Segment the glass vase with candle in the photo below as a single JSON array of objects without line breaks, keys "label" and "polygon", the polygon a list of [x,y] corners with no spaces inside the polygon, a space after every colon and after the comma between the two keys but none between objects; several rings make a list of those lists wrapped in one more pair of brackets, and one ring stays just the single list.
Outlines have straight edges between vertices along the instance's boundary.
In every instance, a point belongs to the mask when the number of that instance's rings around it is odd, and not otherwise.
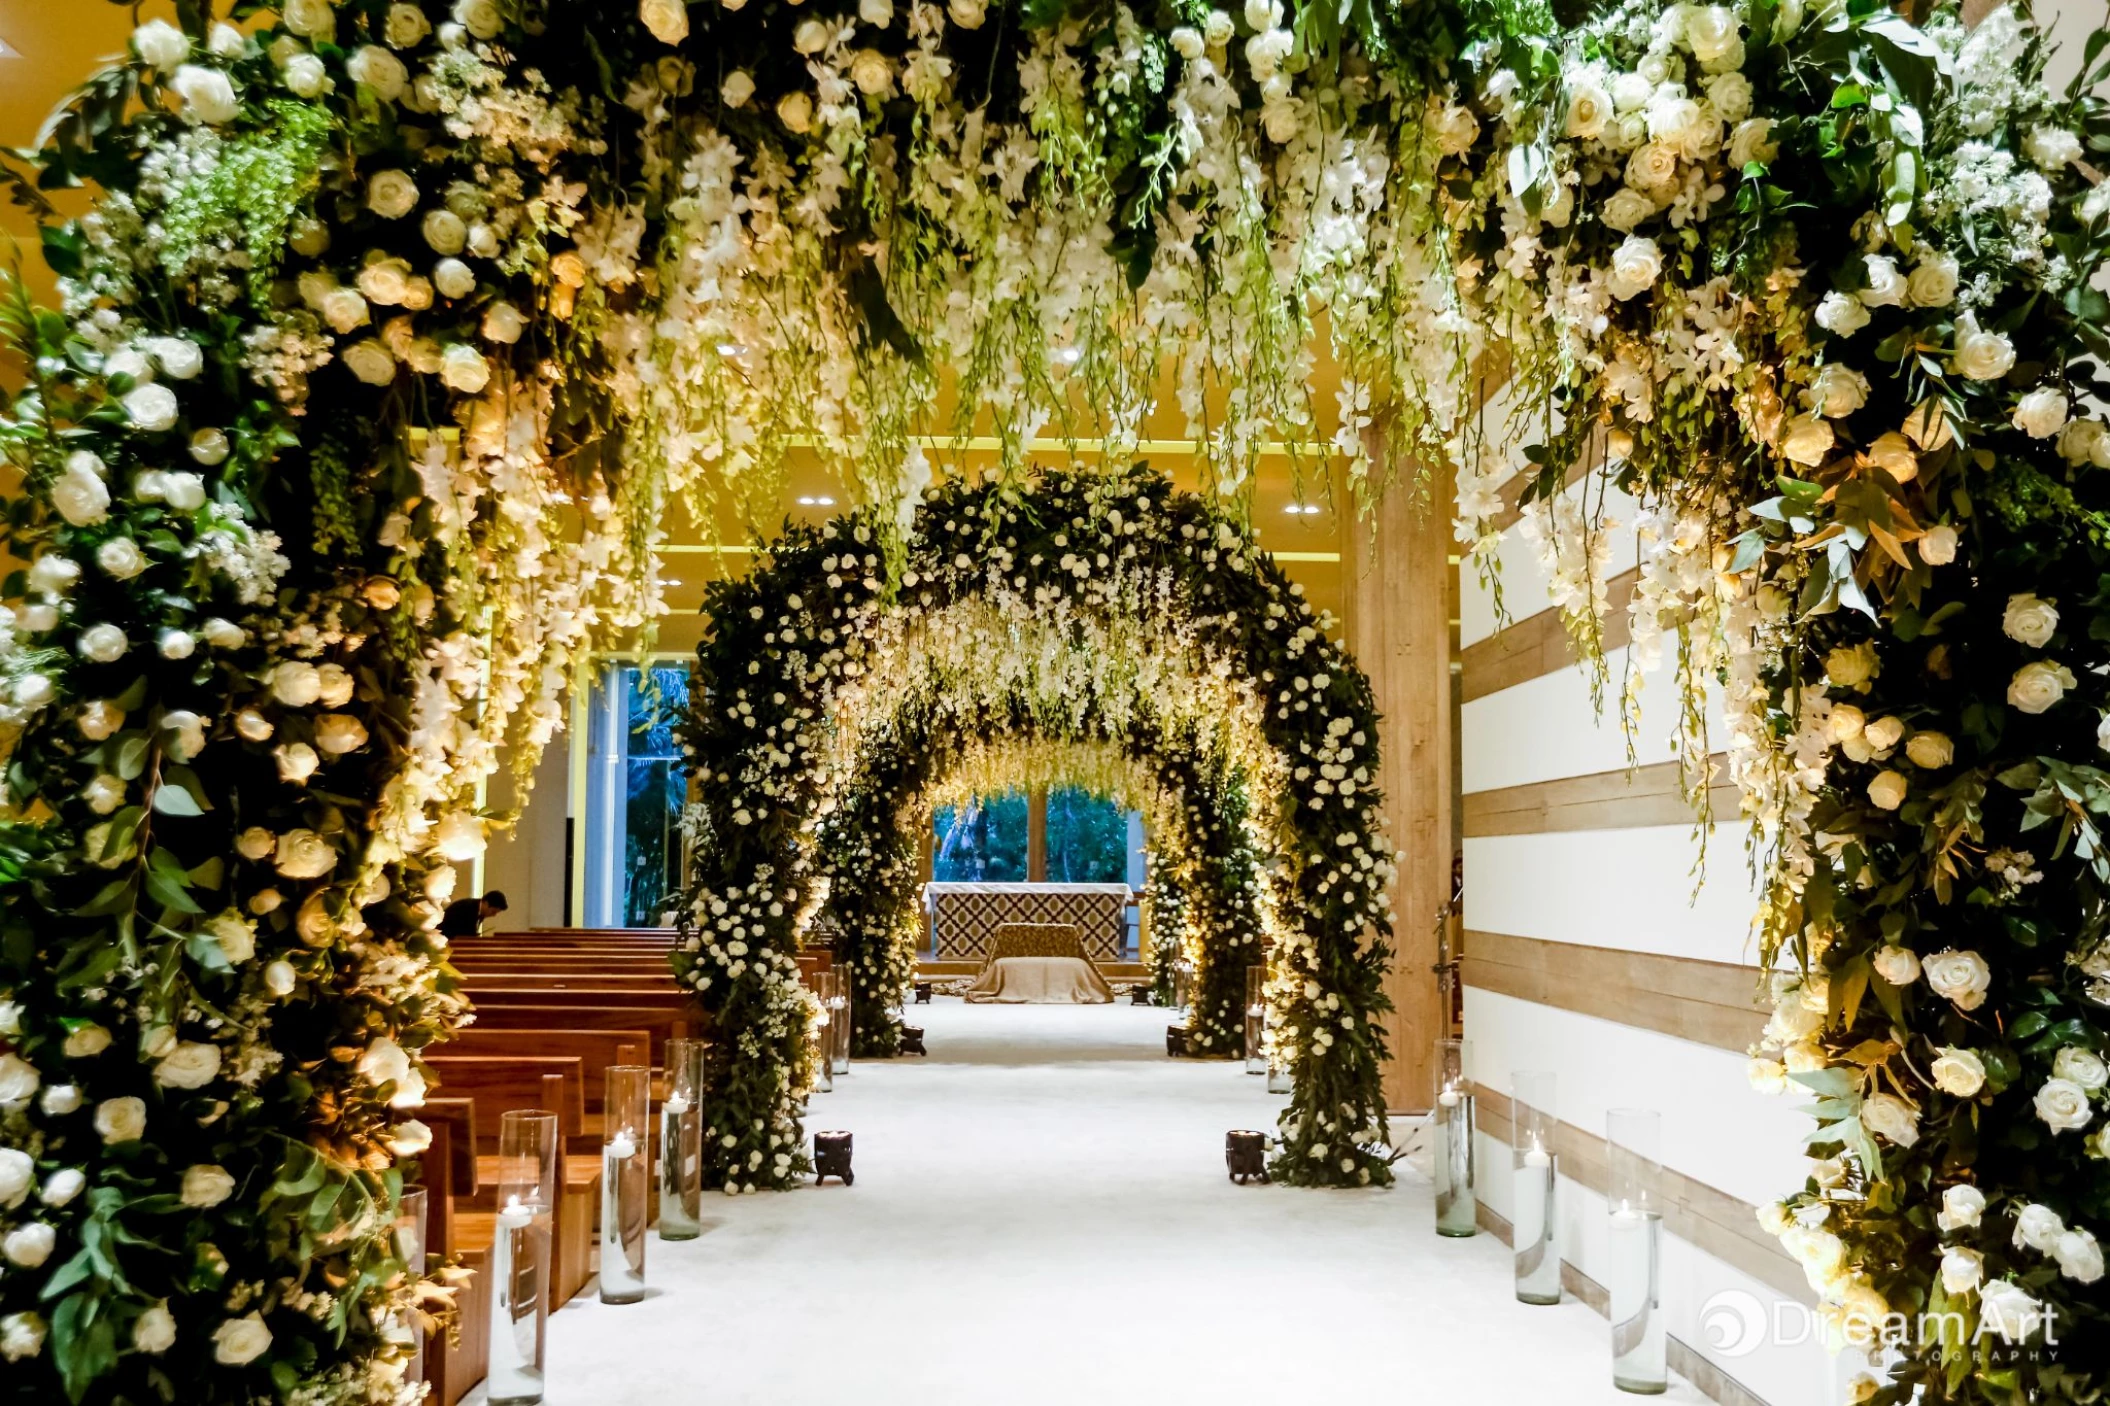
[{"label": "glass vase with candle", "polygon": [[832,1093],[834,1086],[834,1029],[835,1015],[833,999],[838,975],[832,970],[816,972],[810,980],[817,1007],[812,1029],[813,1050],[816,1069],[816,1091]]},{"label": "glass vase with candle", "polygon": [[1663,1192],[1660,1157],[1661,1115],[1651,1110],[1613,1109],[1607,1115],[1607,1203],[1609,1216],[1605,1287],[1608,1292],[1615,1387],[1637,1394],[1662,1394],[1668,1387],[1666,1327],[1661,1302],[1661,1239]]},{"label": "glass vase with candle", "polygon": [[661,1186],[658,1233],[663,1240],[686,1240],[700,1237],[702,1117],[699,1107],[705,1046],[698,1040],[679,1038],[669,1040],[664,1054],[666,1091],[661,1108]]},{"label": "glass vase with candle", "polygon": [[[395,1226],[395,1249],[407,1277],[413,1280],[421,1278],[425,1271],[428,1234],[428,1191],[422,1186],[405,1188],[399,1198]],[[395,1325],[408,1363],[403,1379],[414,1383],[424,1379],[424,1335],[417,1319],[414,1315]]]},{"label": "glass vase with candle", "polygon": [[645,1290],[645,1249],[649,1204],[650,1122],[650,1068],[634,1065],[610,1065],[606,1072],[606,1083],[602,1221],[599,1275],[601,1301],[612,1305],[640,1302]]},{"label": "glass vase with candle", "polygon": [[847,972],[838,973],[830,1003],[832,1043],[831,1048],[832,1072],[836,1075],[846,1074],[849,1069],[852,1029],[851,988]]},{"label": "glass vase with candle", "polygon": [[557,1114],[536,1109],[502,1113],[499,1132],[495,1225],[490,1267],[491,1283],[487,1398],[492,1406],[536,1406],[544,1400],[544,1359],[560,1146]]},{"label": "glass vase with candle", "polygon": [[1516,1072],[1513,1076],[1512,1120],[1513,1148],[1512,1222],[1516,1296],[1520,1302],[1537,1305],[1559,1304],[1561,1296],[1560,1259],[1556,1244],[1556,1201],[1557,1167],[1554,1136],[1558,1121],[1555,1109],[1556,1077],[1551,1071]]},{"label": "glass vase with candle", "polygon": [[1449,1237],[1470,1237],[1477,1232],[1476,1125],[1474,1096],[1465,1072],[1468,1044],[1460,1039],[1443,1038],[1436,1041],[1437,1088],[1433,1124],[1433,1175],[1437,1233]]},{"label": "glass vase with candle", "polygon": [[1265,1025],[1267,966],[1253,965],[1247,967],[1244,1031],[1245,1070],[1249,1075],[1265,1075],[1268,1071]]}]

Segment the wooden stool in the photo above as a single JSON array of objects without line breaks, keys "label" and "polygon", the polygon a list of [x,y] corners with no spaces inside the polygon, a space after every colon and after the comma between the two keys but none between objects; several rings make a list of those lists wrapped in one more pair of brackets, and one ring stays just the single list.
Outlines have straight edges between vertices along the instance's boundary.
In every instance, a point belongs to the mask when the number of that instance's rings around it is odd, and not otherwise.
[{"label": "wooden stool", "polygon": [[1235,1183],[1243,1185],[1250,1181],[1268,1181],[1265,1158],[1267,1138],[1263,1132],[1248,1130],[1235,1130],[1227,1133],[1226,1146],[1226,1158],[1230,1179]]},{"label": "wooden stool", "polygon": [[852,1134],[846,1131],[816,1132],[814,1137],[816,1185],[820,1185],[830,1176],[837,1176],[845,1187],[854,1185],[854,1172],[852,1168]]}]

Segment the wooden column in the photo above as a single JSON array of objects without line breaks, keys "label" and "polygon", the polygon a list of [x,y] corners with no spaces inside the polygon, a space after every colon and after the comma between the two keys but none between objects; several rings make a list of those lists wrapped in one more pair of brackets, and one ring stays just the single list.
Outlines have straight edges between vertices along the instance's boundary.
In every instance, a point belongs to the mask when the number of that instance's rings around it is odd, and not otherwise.
[{"label": "wooden column", "polygon": [[1045,883],[1048,877],[1047,820],[1048,792],[1046,788],[1031,788],[1027,794],[1029,839],[1028,858],[1028,882]]},{"label": "wooden column", "polygon": [[1347,643],[1371,681],[1381,721],[1381,779],[1392,847],[1401,855],[1395,891],[1395,958],[1385,988],[1395,1007],[1388,1029],[1387,1105],[1394,1110],[1426,1111],[1433,1097],[1433,1041],[1446,1030],[1432,968],[1437,958],[1436,913],[1449,896],[1456,835],[1455,692],[1452,671],[1457,570],[1450,564],[1452,485],[1449,469],[1434,470],[1420,483],[1414,465],[1400,464],[1395,486],[1369,517],[1344,527],[1342,552]]}]

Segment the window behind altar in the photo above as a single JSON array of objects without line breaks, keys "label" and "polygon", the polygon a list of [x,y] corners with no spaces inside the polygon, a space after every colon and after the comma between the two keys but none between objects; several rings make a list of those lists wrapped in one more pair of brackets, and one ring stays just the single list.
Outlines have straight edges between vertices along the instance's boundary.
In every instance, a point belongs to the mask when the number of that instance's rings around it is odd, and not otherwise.
[{"label": "window behind altar", "polygon": [[607,665],[597,674],[590,692],[587,747],[584,922],[591,927],[657,927],[678,899],[686,857],[680,822],[688,791],[688,774],[673,731],[688,699],[690,675],[685,665]]}]

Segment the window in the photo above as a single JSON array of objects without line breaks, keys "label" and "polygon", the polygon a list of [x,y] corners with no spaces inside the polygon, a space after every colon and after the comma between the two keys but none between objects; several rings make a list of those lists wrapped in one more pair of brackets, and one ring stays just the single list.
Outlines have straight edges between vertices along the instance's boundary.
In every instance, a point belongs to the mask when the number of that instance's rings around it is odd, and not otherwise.
[{"label": "window", "polygon": [[1062,883],[1120,883],[1129,879],[1130,818],[1109,799],[1075,788],[1054,788],[1048,793],[1046,839],[1048,881]]},{"label": "window", "polygon": [[687,702],[690,676],[686,667],[620,665],[602,669],[591,691],[588,754],[584,922],[590,927],[658,927],[678,897],[684,874],[684,849],[679,827],[687,796],[687,774],[673,728]]},{"label": "window", "polygon": [[1022,790],[978,798],[963,806],[938,808],[934,818],[933,878],[941,882],[1019,882],[1028,879],[1029,861],[1028,797]]}]

